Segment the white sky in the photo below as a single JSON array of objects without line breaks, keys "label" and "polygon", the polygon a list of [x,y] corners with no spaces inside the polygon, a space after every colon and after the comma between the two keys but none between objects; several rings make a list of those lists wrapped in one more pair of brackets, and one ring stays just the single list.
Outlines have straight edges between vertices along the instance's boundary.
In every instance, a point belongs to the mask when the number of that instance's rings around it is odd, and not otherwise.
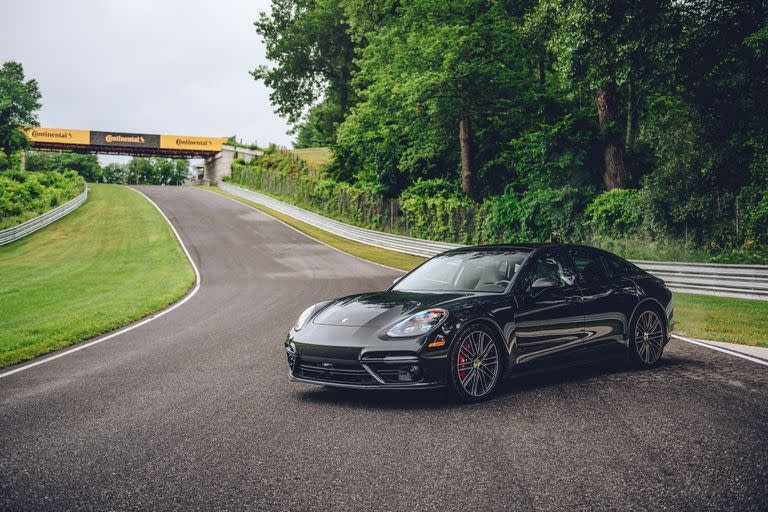
[{"label": "white sky", "polygon": [[264,47],[252,24],[261,10],[269,10],[269,0],[120,0],[0,0],[0,63],[13,59],[22,63],[27,77],[37,79],[43,96],[39,119],[42,126],[95,130],[211,136],[229,136],[235,134],[248,143],[291,145],[286,123],[273,112],[266,87],[249,76],[249,70],[265,62]]}]

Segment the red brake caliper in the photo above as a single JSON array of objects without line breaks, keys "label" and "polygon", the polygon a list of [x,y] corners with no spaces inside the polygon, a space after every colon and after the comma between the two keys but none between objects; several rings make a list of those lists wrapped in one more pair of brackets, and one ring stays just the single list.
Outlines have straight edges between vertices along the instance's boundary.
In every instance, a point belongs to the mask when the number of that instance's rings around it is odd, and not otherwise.
[{"label": "red brake caliper", "polygon": [[[460,368],[463,365],[467,362],[467,360],[461,352],[461,347],[460,349],[458,359],[458,364]],[[466,369],[464,370],[459,370],[458,373],[461,380],[463,380],[467,374],[467,370]]]}]

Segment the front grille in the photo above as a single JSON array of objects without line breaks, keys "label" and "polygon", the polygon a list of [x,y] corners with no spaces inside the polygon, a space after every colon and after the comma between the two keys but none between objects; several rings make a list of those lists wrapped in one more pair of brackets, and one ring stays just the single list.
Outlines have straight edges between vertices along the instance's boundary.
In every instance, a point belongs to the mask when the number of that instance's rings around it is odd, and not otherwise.
[{"label": "front grille", "polygon": [[300,362],[298,365],[298,371],[295,373],[297,377],[302,377],[314,380],[341,383],[368,384],[376,384],[376,381],[367,371],[360,367],[356,368],[346,367],[348,368],[325,367],[321,364],[307,363]]},{"label": "front grille", "polygon": [[348,348],[338,349],[332,351],[300,348],[297,353],[296,349],[292,344],[286,348],[288,363],[294,377],[329,383],[365,385],[373,386],[391,384],[417,383],[424,380],[418,357],[414,353],[402,352],[380,352],[364,354],[362,360],[357,359],[358,349],[352,350]]}]

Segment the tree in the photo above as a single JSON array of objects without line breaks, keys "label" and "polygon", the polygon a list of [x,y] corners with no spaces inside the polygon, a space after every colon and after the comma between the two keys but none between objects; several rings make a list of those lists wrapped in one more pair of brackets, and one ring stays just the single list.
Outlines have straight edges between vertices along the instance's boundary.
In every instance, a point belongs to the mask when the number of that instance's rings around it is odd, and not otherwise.
[{"label": "tree", "polygon": [[37,125],[36,112],[40,109],[41,105],[39,101],[41,97],[36,80],[32,79],[25,81],[22,64],[8,60],[0,69],[0,148],[5,153],[7,161],[11,163],[11,157],[13,153],[28,146],[29,142],[22,129]]},{"label": "tree", "polygon": [[265,41],[267,58],[275,63],[274,67],[260,66],[250,73],[257,80],[262,80],[271,89],[270,98],[278,114],[287,117],[288,121],[296,128],[301,124],[309,109],[321,101],[334,104],[332,121],[314,126],[322,129],[321,138],[335,138],[335,125],[342,120],[353,101],[351,78],[355,67],[353,61],[354,51],[345,14],[340,2],[336,0],[272,0],[271,12],[262,14],[255,23],[256,31]]},{"label": "tree", "polygon": [[[637,115],[636,109],[638,92],[642,78],[648,76],[647,69],[660,62],[655,53],[666,48],[665,39],[675,31],[669,24],[669,17],[672,7],[672,0],[658,0],[650,2],[637,2],[633,0],[540,0],[544,4],[553,4],[558,14],[559,24],[549,42],[550,51],[556,56],[561,79],[565,88],[593,100],[603,139],[603,181],[606,189],[624,188],[630,185],[630,177],[625,162],[625,141],[633,142]],[[620,87],[626,88],[628,93],[626,133],[619,122]]]},{"label": "tree", "polygon": [[124,184],[128,183],[128,172],[127,165],[121,163],[113,162],[104,166],[102,170],[102,182],[107,183]]},{"label": "tree", "polygon": [[126,167],[126,178],[128,183],[135,184],[176,185],[182,185],[189,177],[189,162],[184,159],[154,158],[149,158],[137,157],[130,160]]},{"label": "tree", "polygon": [[88,182],[98,182],[102,181],[102,169],[98,161],[98,157],[93,154],[83,154],[68,152],[64,152],[30,151],[27,156],[26,167],[28,170],[49,172],[56,171],[63,172],[67,170],[74,170]]},{"label": "tree", "polygon": [[[456,169],[464,194],[477,201],[481,195],[478,171],[502,145],[507,144],[509,135],[519,129],[516,114],[503,117],[514,98],[525,97],[528,87],[535,84],[530,78],[516,25],[517,21],[506,2],[475,0],[448,3],[435,0],[415,0],[399,6],[396,16],[376,31],[367,33],[367,46],[361,51],[360,70],[353,82],[359,89],[360,101],[340,129],[339,145],[365,144],[363,167],[384,165],[418,175],[447,175],[446,170]],[[352,26],[361,25],[352,19]]]}]

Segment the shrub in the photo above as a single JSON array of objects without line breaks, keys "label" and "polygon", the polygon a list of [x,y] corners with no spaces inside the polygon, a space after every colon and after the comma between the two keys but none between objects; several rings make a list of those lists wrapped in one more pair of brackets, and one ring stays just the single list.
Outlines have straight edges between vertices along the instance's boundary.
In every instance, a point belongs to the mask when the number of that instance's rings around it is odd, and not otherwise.
[{"label": "shrub", "polygon": [[474,237],[477,214],[477,208],[470,200],[461,194],[458,184],[444,179],[434,179],[430,180],[420,180],[403,191],[400,197],[399,205],[403,215],[403,219],[413,236],[424,238],[462,243],[472,243]]},{"label": "shrub", "polygon": [[638,191],[633,189],[614,189],[597,195],[585,208],[585,219],[590,229],[595,235],[622,238],[637,233],[641,220],[640,195]]},{"label": "shrub", "polygon": [[62,174],[58,172],[35,173],[31,172],[8,172],[0,174],[0,230],[20,223],[46,212],[52,208],[77,196],[84,189],[84,181],[75,171],[68,171]]},{"label": "shrub", "polygon": [[482,214],[483,220],[480,231],[481,241],[514,242],[547,242],[554,236],[564,241],[573,242],[581,241],[584,236],[583,219],[581,213],[588,202],[595,194],[591,187],[564,186],[559,188],[542,188],[529,190],[523,195],[508,189],[504,194],[490,198],[482,205]]}]

